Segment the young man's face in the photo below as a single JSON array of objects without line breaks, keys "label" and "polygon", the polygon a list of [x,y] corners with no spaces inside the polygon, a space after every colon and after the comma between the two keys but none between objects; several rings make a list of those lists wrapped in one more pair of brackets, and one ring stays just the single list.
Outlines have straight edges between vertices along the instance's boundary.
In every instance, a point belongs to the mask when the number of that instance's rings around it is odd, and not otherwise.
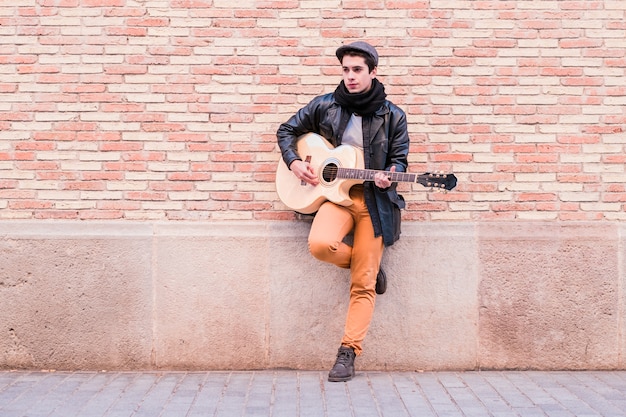
[{"label": "young man's face", "polygon": [[372,81],[376,76],[376,72],[377,68],[374,68],[370,73],[364,57],[356,56],[344,55],[342,60],[343,78],[344,83],[349,93],[360,93],[368,91],[371,87]]}]

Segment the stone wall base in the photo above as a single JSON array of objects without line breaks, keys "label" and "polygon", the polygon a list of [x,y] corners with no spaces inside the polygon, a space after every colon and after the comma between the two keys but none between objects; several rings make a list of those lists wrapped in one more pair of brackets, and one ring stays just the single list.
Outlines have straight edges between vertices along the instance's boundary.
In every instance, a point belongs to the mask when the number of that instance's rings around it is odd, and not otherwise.
[{"label": "stone wall base", "polygon": [[[342,334],[349,289],[348,272],[312,259],[307,250],[308,221],[175,223],[0,221],[0,368],[99,370],[180,369],[191,370],[292,368],[297,369],[327,369],[332,365]],[[626,225],[608,222],[552,223],[518,221],[486,223],[404,223],[401,241],[387,249],[383,262],[389,281],[387,293],[377,298],[376,313],[356,367],[362,370],[583,369],[625,369],[624,270]]]}]

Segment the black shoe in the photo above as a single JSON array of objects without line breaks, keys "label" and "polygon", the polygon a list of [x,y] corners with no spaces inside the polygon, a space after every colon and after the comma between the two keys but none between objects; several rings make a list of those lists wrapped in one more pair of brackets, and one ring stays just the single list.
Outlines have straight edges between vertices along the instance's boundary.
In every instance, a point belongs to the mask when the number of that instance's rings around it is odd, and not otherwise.
[{"label": "black shoe", "polygon": [[383,294],[386,292],[387,286],[387,280],[386,275],[382,267],[378,271],[376,283],[375,290],[377,294]]},{"label": "black shoe", "polygon": [[328,376],[328,381],[333,382],[343,382],[351,380],[355,374],[354,367],[355,353],[353,349],[345,346],[341,346],[338,351],[336,361]]}]

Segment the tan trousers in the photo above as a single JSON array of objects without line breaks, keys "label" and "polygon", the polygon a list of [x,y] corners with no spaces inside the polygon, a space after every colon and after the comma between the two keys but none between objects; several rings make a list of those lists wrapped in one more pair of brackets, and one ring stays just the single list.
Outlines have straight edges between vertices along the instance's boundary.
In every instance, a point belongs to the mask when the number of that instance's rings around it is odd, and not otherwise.
[{"label": "tan trousers", "polygon": [[[352,187],[350,194],[354,204],[346,208],[327,201],[322,205],[315,216],[309,235],[309,250],[314,257],[342,268],[350,268],[351,272],[350,300],[345,325],[344,333],[341,344],[353,348],[356,354],[360,355],[362,351],[362,342],[368,330],[374,311],[376,294],[375,292],[376,278],[382,257],[384,248],[382,237],[374,237],[372,222],[364,200],[362,185]],[[352,247],[342,241],[350,231],[354,231],[354,241]]]}]

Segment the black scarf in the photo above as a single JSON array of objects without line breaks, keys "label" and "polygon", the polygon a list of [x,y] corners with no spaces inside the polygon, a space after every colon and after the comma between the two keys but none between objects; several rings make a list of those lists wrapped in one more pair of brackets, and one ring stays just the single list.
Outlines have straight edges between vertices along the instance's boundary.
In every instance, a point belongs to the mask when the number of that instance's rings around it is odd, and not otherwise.
[{"label": "black scarf", "polygon": [[361,116],[365,116],[370,115],[377,111],[385,101],[386,95],[384,85],[375,78],[372,81],[372,86],[368,91],[360,93],[349,93],[345,85],[343,79],[334,93],[335,101],[352,113],[355,113]]}]

